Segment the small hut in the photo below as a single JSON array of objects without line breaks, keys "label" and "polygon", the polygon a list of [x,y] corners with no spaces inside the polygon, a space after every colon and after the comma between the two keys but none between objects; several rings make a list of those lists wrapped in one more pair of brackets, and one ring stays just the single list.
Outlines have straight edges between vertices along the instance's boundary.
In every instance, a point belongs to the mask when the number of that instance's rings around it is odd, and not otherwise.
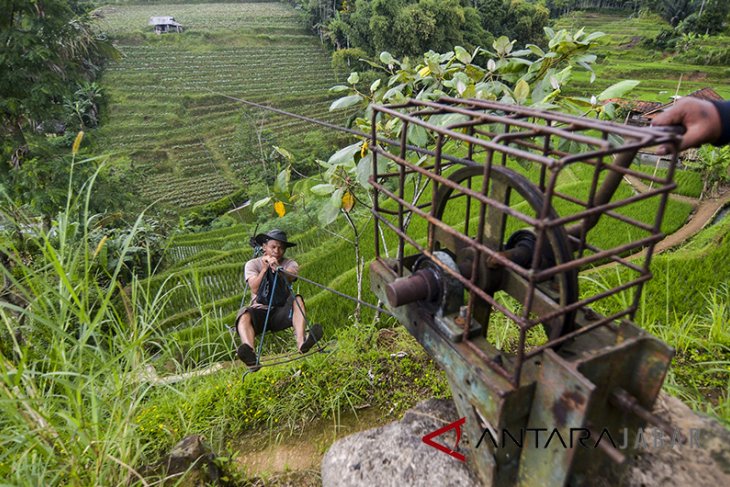
[{"label": "small hut", "polygon": [[149,21],[149,25],[153,25],[155,33],[159,34],[166,33],[175,32],[179,33],[182,32],[183,28],[181,24],[176,22],[174,18],[170,16],[160,16],[156,17],[151,17]]}]

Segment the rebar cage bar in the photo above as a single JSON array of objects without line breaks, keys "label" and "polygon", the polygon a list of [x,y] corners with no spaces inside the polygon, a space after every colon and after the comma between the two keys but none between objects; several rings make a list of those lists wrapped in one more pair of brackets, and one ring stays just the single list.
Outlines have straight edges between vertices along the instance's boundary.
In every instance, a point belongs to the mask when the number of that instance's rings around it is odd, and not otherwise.
[{"label": "rebar cage bar", "polygon": [[[469,329],[484,307],[500,311],[517,330],[520,337],[508,366],[483,353],[487,365],[517,385],[524,360],[598,327],[634,317],[644,283],[652,277],[649,268],[654,245],[663,238],[661,226],[673,182],[679,137],[654,127],[639,128],[490,101],[443,98],[437,102],[412,100],[400,105],[373,106],[371,141],[373,175],[376,258],[384,261],[387,242],[397,242],[396,272],[401,278],[409,272],[404,263],[410,254],[424,255],[464,286],[466,305],[462,311],[465,340],[469,340]],[[630,164],[639,151],[650,151],[660,145],[671,146],[667,168],[659,174],[631,169]],[[578,290],[578,272],[612,261],[617,268],[617,282],[592,283]],[[588,326],[575,326],[575,314],[590,305],[607,315],[594,318]],[[437,251],[448,250],[457,260],[458,270],[439,259]],[[529,228],[528,245],[513,244],[523,228]],[[533,328],[543,323],[547,336],[535,343]],[[643,186],[640,192],[621,182],[627,176]],[[516,303],[507,303],[496,295],[498,290],[511,296]],[[643,260],[638,262],[627,257],[644,249]],[[486,338],[489,326],[489,311],[482,332]],[[386,137],[398,132],[399,141]]]}]

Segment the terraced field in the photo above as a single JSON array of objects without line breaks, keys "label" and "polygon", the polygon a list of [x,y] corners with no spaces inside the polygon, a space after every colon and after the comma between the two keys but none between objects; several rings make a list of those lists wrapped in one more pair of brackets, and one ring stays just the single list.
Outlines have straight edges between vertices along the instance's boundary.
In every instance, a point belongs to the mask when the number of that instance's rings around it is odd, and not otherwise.
[{"label": "terraced field", "polygon": [[[241,105],[220,95],[229,95],[340,123],[342,115],[327,112],[332,98],[326,90],[336,82],[328,56],[317,39],[306,32],[296,11],[281,2],[178,5],[108,6],[97,11],[105,28],[115,39],[124,59],[107,69],[102,81],[110,100],[107,120],[98,136],[98,144],[105,149],[130,156],[134,168],[140,172],[140,187],[143,197],[177,207],[189,207],[218,199],[252,182],[251,165],[257,165],[271,152],[270,145],[277,144],[306,155],[325,149],[316,133],[306,138],[314,129],[312,125],[279,115],[243,109]],[[157,15],[171,15],[186,28],[182,34],[154,35],[147,25],[148,18]]]},{"label": "terraced field", "polygon": [[[608,34],[605,44],[595,52],[599,57],[596,67],[597,78],[593,86],[589,82],[589,76],[581,72],[575,74],[576,81],[570,88],[583,94],[596,94],[611,84],[626,79],[640,80],[641,84],[632,92],[632,96],[642,100],[667,102],[677,91],[681,96],[710,85],[722,96],[730,99],[730,66],[708,66],[688,63],[672,55],[644,47],[642,41],[653,38],[664,28],[670,28],[668,24],[655,14],[638,17],[590,12],[576,12],[559,19],[556,23],[555,28],[567,28],[575,30],[583,27],[589,32],[600,31]],[[694,45],[708,47],[727,47],[730,38],[726,36],[715,36],[706,40],[701,39],[694,41]]]}]

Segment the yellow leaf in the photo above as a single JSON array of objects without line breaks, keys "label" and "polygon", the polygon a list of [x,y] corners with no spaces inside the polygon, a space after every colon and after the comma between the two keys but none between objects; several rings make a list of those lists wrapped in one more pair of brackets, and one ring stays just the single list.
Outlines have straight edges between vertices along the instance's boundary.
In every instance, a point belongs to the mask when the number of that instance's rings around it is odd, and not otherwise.
[{"label": "yellow leaf", "polygon": [[80,131],[77,135],[73,143],[72,148],[72,155],[74,155],[75,156],[78,152],[82,140],[84,135],[84,131]]},{"label": "yellow leaf", "polygon": [[349,213],[351,211],[355,204],[355,200],[353,195],[348,189],[344,194],[342,198],[342,207],[344,211]]},{"label": "yellow leaf", "polygon": [[286,210],[283,202],[277,200],[274,204],[274,209],[278,216],[282,217],[286,214]]},{"label": "yellow leaf", "polygon": [[369,145],[367,140],[365,140],[361,148],[361,154],[360,152],[361,157],[365,157],[365,156],[367,153]]},{"label": "yellow leaf", "polygon": [[108,236],[104,236],[100,241],[95,250],[93,254],[93,258],[96,258],[97,256],[104,246],[108,239]]},{"label": "yellow leaf", "polygon": [[427,77],[431,72],[430,67],[428,66],[426,66],[417,72],[423,78]]}]

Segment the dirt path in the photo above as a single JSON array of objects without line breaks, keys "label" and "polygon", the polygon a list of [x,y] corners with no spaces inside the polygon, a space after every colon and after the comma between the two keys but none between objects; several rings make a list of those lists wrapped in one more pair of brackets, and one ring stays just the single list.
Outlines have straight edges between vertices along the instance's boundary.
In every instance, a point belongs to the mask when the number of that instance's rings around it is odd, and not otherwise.
[{"label": "dirt path", "polygon": [[[694,209],[685,225],[672,234],[668,235],[655,246],[654,251],[655,254],[671,249],[683,243],[698,233],[708,224],[721,208],[730,202],[730,190],[726,190],[725,192],[714,198],[700,200],[682,195],[670,194],[671,199],[688,203],[693,205]],[[644,192],[649,190],[650,188],[637,179],[627,175],[626,179],[631,186],[638,192]],[[633,258],[643,255],[643,251],[628,257]]]}]

